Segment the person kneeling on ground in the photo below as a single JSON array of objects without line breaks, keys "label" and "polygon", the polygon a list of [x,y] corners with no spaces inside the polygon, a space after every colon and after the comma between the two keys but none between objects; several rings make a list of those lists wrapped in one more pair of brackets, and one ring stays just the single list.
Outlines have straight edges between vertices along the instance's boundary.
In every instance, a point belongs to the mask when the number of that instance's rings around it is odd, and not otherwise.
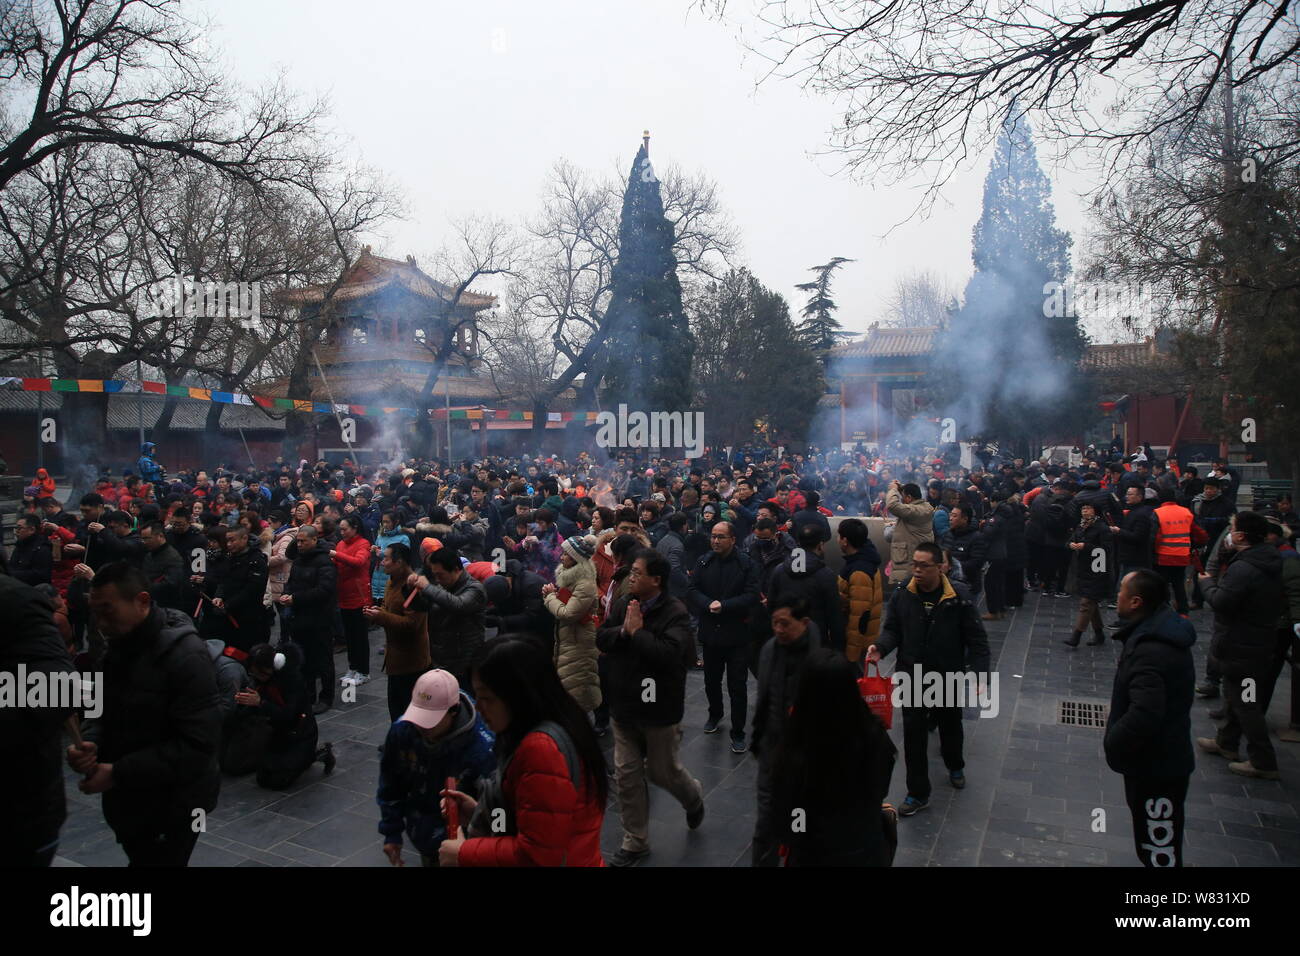
[{"label": "person kneeling on ground", "polygon": [[447,837],[447,826],[442,813],[440,794],[448,777],[457,778],[457,786],[467,792],[476,792],[480,780],[489,777],[495,769],[494,735],[487,728],[469,696],[461,691],[454,675],[444,670],[431,670],[419,676],[404,713],[390,726],[383,750],[377,797],[382,816],[378,829],[384,838],[383,851],[394,866],[403,866],[402,851],[404,831],[426,867],[438,866],[438,848]]},{"label": "person kneeling on ground", "polygon": [[440,866],[601,866],[600,837],[608,790],[604,755],[582,709],[564,689],[551,662],[534,647],[517,640],[494,642],[472,674],[474,694],[485,723],[496,735],[497,768],[478,801],[460,790],[446,790],[442,795],[456,802],[462,819],[470,819],[466,836],[443,840],[438,851]]},{"label": "person kneeling on ground", "polygon": [[241,712],[228,732],[222,756],[223,767],[231,774],[247,773],[256,770],[258,786],[274,790],[286,789],[318,759],[324,763],[326,775],[332,771],[336,763],[331,744],[317,750],[318,727],[310,705],[310,689],[302,677],[302,652],[297,645],[284,641],[278,650],[265,642],[250,649],[245,665],[252,684],[234,696]]}]

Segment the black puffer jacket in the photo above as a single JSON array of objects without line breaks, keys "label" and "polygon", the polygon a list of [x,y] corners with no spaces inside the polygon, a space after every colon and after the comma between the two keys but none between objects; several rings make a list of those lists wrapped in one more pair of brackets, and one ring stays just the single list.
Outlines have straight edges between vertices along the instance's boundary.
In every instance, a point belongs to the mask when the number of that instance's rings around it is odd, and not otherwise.
[{"label": "black puffer jacket", "polygon": [[1037,533],[1028,540],[1040,540],[1043,545],[1049,547],[1064,548],[1068,542],[1072,521],[1072,513],[1069,496],[1063,493],[1049,495],[1049,491],[1045,490],[1036,496],[1030,507],[1029,514],[1029,522]]},{"label": "black puffer jacket", "polygon": [[1005,503],[1006,512],[1004,520],[1006,552],[1006,561],[1011,568],[1025,566],[1027,560],[1026,529],[1028,509],[1018,501],[1009,501]]},{"label": "black puffer jacket", "polygon": [[688,611],[682,601],[662,593],[656,603],[643,613],[643,627],[632,634],[624,634],[622,625],[631,596],[625,595],[614,600],[597,635],[597,646],[606,656],[610,708],[614,719],[626,723],[641,723],[653,726],[670,726],[680,723],[684,714],[686,671],[695,662],[695,647]]},{"label": "black puffer jacket", "polygon": [[1259,665],[1268,663],[1274,651],[1277,621],[1287,608],[1282,580],[1282,558],[1276,547],[1263,543],[1238,552],[1230,552],[1233,556],[1218,579],[1202,581],[1202,591],[1206,601],[1214,611],[1214,629],[1209,654],[1219,661],[1232,661]]},{"label": "black puffer jacket", "polygon": [[186,610],[183,600],[184,594],[184,584],[187,577],[182,559],[177,551],[169,545],[165,545],[155,550],[144,549],[141,567],[149,583],[150,593],[155,603],[180,610]]},{"label": "black puffer jacket", "polygon": [[1008,530],[1012,517],[1012,508],[1008,502],[1003,501],[995,505],[980,530],[985,540],[987,561],[1004,561],[1008,558],[1007,541]]},{"label": "black puffer jacket", "polygon": [[960,563],[965,580],[979,580],[988,555],[987,539],[983,532],[971,525],[967,525],[961,528],[951,528],[940,539],[940,547],[949,552],[952,561]]},{"label": "black puffer jacket", "polygon": [[165,826],[191,822],[193,809],[213,810],[219,793],[217,751],[222,725],[215,671],[207,647],[199,638],[189,617],[178,611],[154,606],[145,622],[128,636],[111,640],[104,661],[104,696],[102,716],[87,723],[83,737],[97,744],[99,762],[113,764],[113,787],[103,794],[104,817],[121,840],[151,833]]},{"label": "black puffer jacket", "polygon": [[[712,551],[701,558],[693,571],[687,596],[687,603],[699,622],[699,633],[702,643],[725,647],[747,644],[750,639],[750,620],[760,606],[760,587],[757,564],[736,547],[725,558]],[[708,610],[713,601],[720,601],[722,608],[717,614]]]},{"label": "black puffer jacket", "polygon": [[[70,712],[65,709],[0,706],[0,766],[4,767],[5,784],[0,787],[0,857],[12,854],[17,860],[55,840],[66,817],[63,771],[62,723]],[[25,665],[28,675],[40,673],[50,676],[73,673],[72,663],[54,621],[51,601],[34,588],[8,576],[0,575],[0,613],[6,625],[0,629],[0,673],[15,674],[19,664]]]},{"label": "black puffer jacket", "polygon": [[1073,501],[1076,515],[1084,504],[1092,504],[1099,518],[1103,520],[1108,525],[1119,520],[1122,515],[1122,510],[1118,500],[1109,490],[1101,488],[1100,483],[1095,481],[1085,481]]},{"label": "black puffer jacket", "polygon": [[1118,525],[1120,530],[1114,537],[1118,544],[1118,560],[1121,565],[1148,568],[1152,566],[1156,524],[1154,510],[1150,505],[1142,504],[1129,510]]},{"label": "black puffer jacket", "polygon": [[[809,603],[811,620],[816,624],[819,634],[826,635],[825,645],[834,649],[843,650],[844,623],[836,573],[826,566],[822,557],[812,552],[797,552],[788,558],[784,564],[773,573],[767,591],[769,609],[784,598],[802,597]],[[798,563],[802,570],[795,570]]]},{"label": "black puffer jacket", "polygon": [[52,550],[49,540],[38,533],[22,541],[18,541],[14,546],[8,560],[8,574],[25,584],[34,585],[51,582],[52,561]]},{"label": "black puffer jacket", "polygon": [[[1113,575],[1110,531],[1103,517],[1095,517],[1091,524],[1085,528],[1082,524],[1071,533],[1070,544],[1081,543],[1085,546],[1079,551],[1070,551],[1075,564],[1077,594],[1081,597],[1099,600],[1111,597],[1113,593]],[[1098,566],[1101,570],[1094,570]]]},{"label": "black puffer jacket", "polygon": [[487,620],[494,619],[499,633],[528,638],[536,643],[549,655],[553,649],[555,620],[546,609],[541,590],[546,583],[541,576],[528,570],[516,559],[508,559],[506,563],[506,574],[493,575],[482,582],[486,598],[490,605],[487,610]]},{"label": "black puffer jacket", "polygon": [[[266,590],[268,574],[267,559],[260,549],[249,543],[241,553],[228,555],[226,575],[217,590],[216,596],[222,599],[228,612],[224,620],[230,626],[226,634],[226,642],[248,652],[256,644],[269,641],[270,625],[264,609],[263,600]],[[239,627],[235,627],[230,623],[232,617]]]},{"label": "black puffer jacket", "polygon": [[779,745],[787,716],[794,701],[802,668],[809,654],[822,645],[816,622],[810,622],[804,636],[789,644],[783,644],[774,637],[768,640],[760,651],[757,672],[757,694],[752,725],[752,748],[761,760],[770,760]]},{"label": "black puffer jacket", "polygon": [[1116,670],[1104,741],[1105,756],[1111,769],[1125,776],[1175,777],[1188,775],[1195,769],[1190,716],[1195,680],[1195,669],[1191,649],[1197,638],[1193,626],[1166,605],[1141,621],[1125,626],[1113,636],[1124,644]]},{"label": "black puffer jacket", "polygon": [[319,543],[309,550],[299,551],[296,540],[287,548],[287,555],[293,563],[283,592],[292,596],[292,629],[295,634],[332,633],[334,615],[337,603],[337,574],[334,562],[329,556],[328,549]]},{"label": "black puffer jacket", "polygon": [[894,650],[898,651],[897,670],[910,671],[915,664],[920,663],[925,671],[962,672],[968,670],[983,673],[990,669],[990,652],[987,636],[966,586],[942,578],[942,594],[932,613],[932,619],[927,623],[924,605],[917,592],[914,576],[904,587],[897,588],[889,600],[877,647],[882,659]]},{"label": "black puffer jacket", "polygon": [[468,686],[470,669],[483,646],[485,631],[485,613],[487,602],[484,585],[463,570],[451,589],[444,589],[433,581],[421,592],[430,602],[427,624],[434,666],[448,671],[455,675],[463,688]]}]

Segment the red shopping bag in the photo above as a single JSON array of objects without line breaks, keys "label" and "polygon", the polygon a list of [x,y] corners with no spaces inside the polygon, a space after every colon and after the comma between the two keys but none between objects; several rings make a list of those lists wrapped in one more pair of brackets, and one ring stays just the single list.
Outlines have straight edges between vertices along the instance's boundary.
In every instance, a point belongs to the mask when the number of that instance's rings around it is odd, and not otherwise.
[{"label": "red shopping bag", "polygon": [[[857,681],[860,694],[871,711],[876,715],[887,730],[891,729],[893,712],[892,693],[893,686],[891,678],[880,676],[879,665],[868,663],[865,668],[865,674]],[[876,677],[868,676],[872,667],[876,668]]]}]

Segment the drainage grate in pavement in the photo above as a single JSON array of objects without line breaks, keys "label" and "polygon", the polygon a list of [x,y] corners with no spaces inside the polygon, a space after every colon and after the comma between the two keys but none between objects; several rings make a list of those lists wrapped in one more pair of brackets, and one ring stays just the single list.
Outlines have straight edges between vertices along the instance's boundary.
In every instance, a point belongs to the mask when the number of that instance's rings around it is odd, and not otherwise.
[{"label": "drainage grate in pavement", "polygon": [[1058,715],[1058,723],[1063,725],[1103,729],[1106,724],[1108,709],[1108,704],[1097,702],[1066,700],[1060,700]]}]

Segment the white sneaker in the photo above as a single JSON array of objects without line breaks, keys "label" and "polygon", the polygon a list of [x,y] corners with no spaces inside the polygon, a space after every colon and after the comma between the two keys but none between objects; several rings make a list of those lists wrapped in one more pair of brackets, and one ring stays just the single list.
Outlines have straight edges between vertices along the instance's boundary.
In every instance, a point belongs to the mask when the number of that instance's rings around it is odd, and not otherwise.
[{"label": "white sneaker", "polygon": [[352,683],[357,686],[361,685],[370,681],[371,677],[367,674],[354,673]]},{"label": "white sneaker", "polygon": [[340,684],[355,684],[357,675],[356,671],[350,670],[340,679]]}]

